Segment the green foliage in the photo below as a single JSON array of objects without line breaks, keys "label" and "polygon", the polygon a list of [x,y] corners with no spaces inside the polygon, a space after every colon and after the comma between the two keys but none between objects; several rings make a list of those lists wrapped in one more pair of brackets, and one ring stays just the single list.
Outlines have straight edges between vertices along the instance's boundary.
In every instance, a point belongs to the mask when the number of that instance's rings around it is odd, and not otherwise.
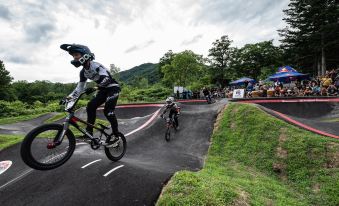
[{"label": "green foliage", "polygon": [[232,54],[232,52],[233,54],[235,49],[230,47],[230,46],[232,42],[227,35],[225,35],[218,39],[214,42],[211,44],[213,45],[211,49],[209,49],[209,53],[208,55],[210,58],[211,68],[211,72],[213,79],[213,81],[220,85],[225,86],[226,83],[225,80],[230,79],[230,67],[229,67],[231,60]]},{"label": "green foliage", "polygon": [[339,48],[339,28],[338,24],[339,14],[339,3],[335,0],[328,0],[324,1],[318,0],[291,0],[288,9],[284,10],[286,16],[284,19],[288,25],[283,29],[279,30],[279,34],[283,37],[282,41],[282,46],[285,51],[285,62],[296,65],[303,72],[317,74],[317,65],[321,63],[322,54],[323,55],[328,67],[333,68],[339,64],[339,60],[337,56]]},{"label": "green foliage", "polygon": [[144,78],[147,80],[150,85],[154,84],[160,81],[160,75],[158,71],[158,64],[146,63],[141,65],[134,67],[131,69],[120,72],[119,75],[120,80],[126,84],[133,86],[137,86],[140,85],[139,81]]},{"label": "green foliage", "polygon": [[1,100],[0,101],[0,118],[7,117],[14,117],[24,115],[40,114],[48,112],[51,112],[62,111],[62,109],[59,104],[58,102],[43,103],[39,101],[37,101],[32,104],[28,104],[20,101],[8,102]]},{"label": "green foliage", "polygon": [[10,90],[10,84],[13,79],[10,75],[9,71],[7,71],[3,62],[3,61],[0,60],[0,100],[10,100],[15,98],[12,90]]},{"label": "green foliage", "polygon": [[19,81],[12,83],[11,88],[12,88],[17,99],[24,102],[31,104],[32,104],[36,101],[39,101],[43,103],[46,103],[50,101],[56,100],[60,100],[72,92],[76,86],[76,84],[74,83],[68,84],[56,83],[52,83],[48,81],[37,81],[30,83],[26,81]]},{"label": "green foliage", "polygon": [[120,73],[121,69],[115,65],[113,64],[111,64],[110,67],[109,72],[110,70],[110,73],[114,79],[116,79],[118,82],[120,79]]},{"label": "green foliage", "polygon": [[243,47],[239,49],[234,53],[231,65],[232,71],[236,71],[236,79],[245,76],[250,77],[256,79],[260,78],[265,79],[270,75],[276,72],[277,68],[283,64],[282,58],[282,54],[283,54],[282,50],[277,47],[273,45],[273,40],[270,41],[266,41],[253,44],[247,44]]},{"label": "green foliage", "polygon": [[174,55],[173,59],[170,62],[170,64],[166,64],[160,68],[164,76],[163,81],[171,84],[169,86],[179,85],[177,86],[184,86],[184,87],[188,86],[194,82],[198,82],[207,74],[206,70],[206,66],[204,64],[204,60],[201,55],[196,54],[191,51],[186,50],[186,51],[179,53]]},{"label": "green foliage", "polygon": [[136,102],[152,102],[161,101],[165,99],[168,96],[172,94],[172,90],[168,88],[164,87],[159,84],[155,84],[157,85],[153,85],[148,88],[139,89],[137,88],[126,85],[122,88],[122,91],[119,98],[119,103]]}]

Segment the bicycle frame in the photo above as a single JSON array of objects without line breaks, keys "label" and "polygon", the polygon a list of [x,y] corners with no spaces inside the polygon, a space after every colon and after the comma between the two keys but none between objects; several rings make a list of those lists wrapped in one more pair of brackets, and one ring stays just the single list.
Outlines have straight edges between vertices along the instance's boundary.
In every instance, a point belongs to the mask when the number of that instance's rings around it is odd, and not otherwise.
[{"label": "bicycle frame", "polygon": [[174,128],[174,124],[173,124],[175,120],[174,120],[173,116],[172,118],[167,117],[169,118],[163,118],[165,119],[167,128]]},{"label": "bicycle frame", "polygon": [[[82,95],[86,93],[84,92],[80,94],[78,98],[76,98],[74,102],[70,101],[66,101],[65,104],[65,110],[69,113],[64,122],[63,123],[63,129],[60,135],[58,135],[56,140],[55,143],[60,145],[70,125],[74,126],[75,128],[88,137],[92,140],[95,139],[93,136],[77,124],[77,122],[80,122],[95,129],[99,131],[106,136],[108,136],[110,135],[105,132],[105,129],[109,129],[107,127],[101,124],[98,124],[102,127],[101,128],[91,124],[79,118],[74,115],[74,110],[75,106]],[[70,106],[68,105],[69,103],[70,105]]]}]

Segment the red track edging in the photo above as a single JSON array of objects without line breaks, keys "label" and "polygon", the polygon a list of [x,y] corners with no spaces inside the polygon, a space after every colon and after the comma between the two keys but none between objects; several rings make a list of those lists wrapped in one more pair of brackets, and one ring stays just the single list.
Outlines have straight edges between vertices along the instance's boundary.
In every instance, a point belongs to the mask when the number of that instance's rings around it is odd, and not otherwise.
[{"label": "red track edging", "polygon": [[175,102],[181,102],[179,103],[183,102],[185,103],[186,102],[206,102],[206,100],[179,100]]},{"label": "red track edging", "polygon": [[311,98],[313,99],[306,98],[303,98],[299,99],[270,99],[264,100],[266,99],[256,100],[247,99],[245,100],[240,100],[236,102],[247,103],[273,103],[296,102],[339,102],[339,98],[327,98],[329,99],[321,98]]},{"label": "red track edging", "polygon": [[316,129],[312,127],[306,125],[287,116],[279,112],[272,110],[276,115],[278,115],[285,120],[294,124],[305,129],[321,135],[322,135],[334,138],[339,139],[339,136],[335,135],[319,130]]}]

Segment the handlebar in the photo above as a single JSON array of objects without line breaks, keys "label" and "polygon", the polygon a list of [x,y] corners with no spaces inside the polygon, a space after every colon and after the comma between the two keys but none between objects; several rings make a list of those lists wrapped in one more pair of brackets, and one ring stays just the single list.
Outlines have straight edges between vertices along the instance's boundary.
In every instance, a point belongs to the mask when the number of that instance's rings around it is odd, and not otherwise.
[{"label": "handlebar", "polygon": [[86,88],[85,91],[81,92],[79,96],[75,97],[67,98],[67,97],[63,99],[59,102],[59,105],[65,105],[65,109],[66,111],[70,111],[73,110],[73,109],[83,94],[87,94],[88,95],[92,93],[97,90],[99,89],[97,87],[93,87],[91,88]]}]

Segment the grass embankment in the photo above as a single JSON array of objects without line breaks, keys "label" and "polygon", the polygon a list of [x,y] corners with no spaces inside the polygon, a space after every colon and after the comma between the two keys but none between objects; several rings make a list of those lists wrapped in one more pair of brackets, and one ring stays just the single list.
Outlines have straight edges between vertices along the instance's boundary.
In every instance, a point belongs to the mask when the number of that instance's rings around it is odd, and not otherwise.
[{"label": "grass embankment", "polygon": [[292,205],[339,205],[339,140],[323,137],[290,125],[265,113],[252,105],[242,104],[229,104],[222,117],[218,128],[214,132],[211,145],[206,160],[204,168],[198,172],[181,171],[176,173],[165,188],[157,204],[162,205]]},{"label": "grass embankment", "polygon": [[8,147],[18,143],[22,141],[23,137],[23,135],[8,135],[0,134],[0,151]]},{"label": "grass embankment", "polygon": [[13,117],[8,117],[0,118],[0,125],[5,124],[10,124],[19,122],[33,119],[46,114],[49,112],[43,112],[45,113],[34,114],[24,115]]}]

